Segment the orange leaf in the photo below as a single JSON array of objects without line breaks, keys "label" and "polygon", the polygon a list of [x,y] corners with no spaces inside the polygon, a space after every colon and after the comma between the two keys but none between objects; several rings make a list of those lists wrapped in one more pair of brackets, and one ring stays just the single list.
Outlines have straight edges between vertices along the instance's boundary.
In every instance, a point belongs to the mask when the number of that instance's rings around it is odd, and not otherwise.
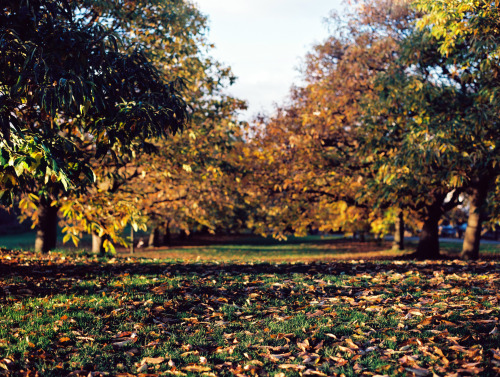
[{"label": "orange leaf", "polygon": [[191,372],[196,372],[200,373],[203,372],[207,372],[211,370],[211,368],[205,366],[197,365],[189,365],[181,369]]}]

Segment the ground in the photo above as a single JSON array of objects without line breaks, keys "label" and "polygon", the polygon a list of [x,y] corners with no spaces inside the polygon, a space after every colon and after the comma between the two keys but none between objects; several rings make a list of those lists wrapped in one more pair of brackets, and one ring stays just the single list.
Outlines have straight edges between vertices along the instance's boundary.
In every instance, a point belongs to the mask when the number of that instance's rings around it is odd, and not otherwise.
[{"label": "ground", "polygon": [[[227,260],[214,257],[215,251],[208,247],[177,249],[173,259],[163,260],[123,256],[103,258],[57,253],[42,257],[28,252],[2,251],[0,255],[0,298],[2,302],[0,318],[0,375],[81,376],[114,375],[118,376],[147,375],[327,376],[466,376],[470,375],[495,376],[500,374],[500,307],[499,303],[500,261],[490,260],[468,263],[454,260],[421,262],[392,259],[389,252],[381,253],[386,259],[347,259],[360,255],[342,253],[344,259],[335,259],[332,250],[327,250],[328,260],[320,260],[319,249],[310,244],[295,244],[294,252],[272,246],[252,249],[241,245],[221,249]],[[186,259],[181,261],[182,250],[186,251]],[[307,253],[314,257],[300,261]],[[345,248],[345,243],[337,243],[339,249]],[[283,262],[287,255],[293,262]]]}]

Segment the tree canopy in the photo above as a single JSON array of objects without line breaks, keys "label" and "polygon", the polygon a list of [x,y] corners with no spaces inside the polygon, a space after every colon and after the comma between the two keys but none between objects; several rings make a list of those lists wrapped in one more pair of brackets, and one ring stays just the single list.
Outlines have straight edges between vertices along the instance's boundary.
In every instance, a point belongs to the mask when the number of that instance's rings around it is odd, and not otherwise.
[{"label": "tree canopy", "polygon": [[124,52],[118,49],[120,36],[103,23],[81,17],[79,5],[61,0],[39,0],[35,1],[7,1],[2,3],[0,18],[0,68],[1,78],[0,87],[1,157],[2,198],[26,189],[26,181],[34,178],[45,183],[58,181],[66,188],[94,180],[89,163],[91,157],[99,158],[109,153],[115,156],[131,153],[134,148],[143,148],[147,139],[161,137],[178,130],[186,120],[186,106],[179,94],[180,82],[166,82],[137,45],[133,51]]}]

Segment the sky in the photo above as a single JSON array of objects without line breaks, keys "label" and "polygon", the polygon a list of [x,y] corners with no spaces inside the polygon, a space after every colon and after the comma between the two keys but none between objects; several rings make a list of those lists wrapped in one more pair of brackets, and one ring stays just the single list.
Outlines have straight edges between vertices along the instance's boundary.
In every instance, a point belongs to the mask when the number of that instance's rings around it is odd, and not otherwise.
[{"label": "sky", "polygon": [[229,93],[248,102],[249,110],[242,114],[242,120],[249,120],[259,112],[271,113],[275,103],[283,103],[292,84],[300,83],[300,74],[298,70],[307,52],[311,51],[314,44],[322,42],[328,35],[328,29],[324,20],[330,13],[332,9],[342,10],[342,0],[194,0],[200,10],[209,17],[209,29],[208,40],[217,46],[211,53],[217,60],[231,67],[238,80],[229,90]]}]

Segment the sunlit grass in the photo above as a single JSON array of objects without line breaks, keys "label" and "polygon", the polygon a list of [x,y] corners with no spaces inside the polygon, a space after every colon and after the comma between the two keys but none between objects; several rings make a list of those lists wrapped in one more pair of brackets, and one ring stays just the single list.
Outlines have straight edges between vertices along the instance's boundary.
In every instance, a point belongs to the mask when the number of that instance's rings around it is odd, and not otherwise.
[{"label": "sunlit grass", "polygon": [[[0,362],[14,375],[37,371],[42,376],[65,376],[74,371],[83,370],[82,375],[102,373],[154,373],[166,375],[197,375],[204,372],[225,376],[241,374],[275,375],[280,372],[289,375],[375,375],[406,376],[409,368],[417,367],[439,375],[455,372],[466,364],[475,365],[484,377],[496,375],[490,353],[473,351],[480,347],[485,350],[498,348],[500,339],[495,328],[500,312],[496,300],[500,268],[496,262],[469,264],[458,262],[348,261],[303,263],[213,262],[181,262],[110,258],[100,261],[82,256],[73,258],[55,253],[40,259],[30,254],[3,254],[3,264],[9,267],[0,279],[5,292],[0,311]],[[442,349],[448,360],[448,364],[442,362],[436,348]],[[143,362],[147,357],[162,360],[158,364]],[[29,266],[31,274],[22,274]]]}]

